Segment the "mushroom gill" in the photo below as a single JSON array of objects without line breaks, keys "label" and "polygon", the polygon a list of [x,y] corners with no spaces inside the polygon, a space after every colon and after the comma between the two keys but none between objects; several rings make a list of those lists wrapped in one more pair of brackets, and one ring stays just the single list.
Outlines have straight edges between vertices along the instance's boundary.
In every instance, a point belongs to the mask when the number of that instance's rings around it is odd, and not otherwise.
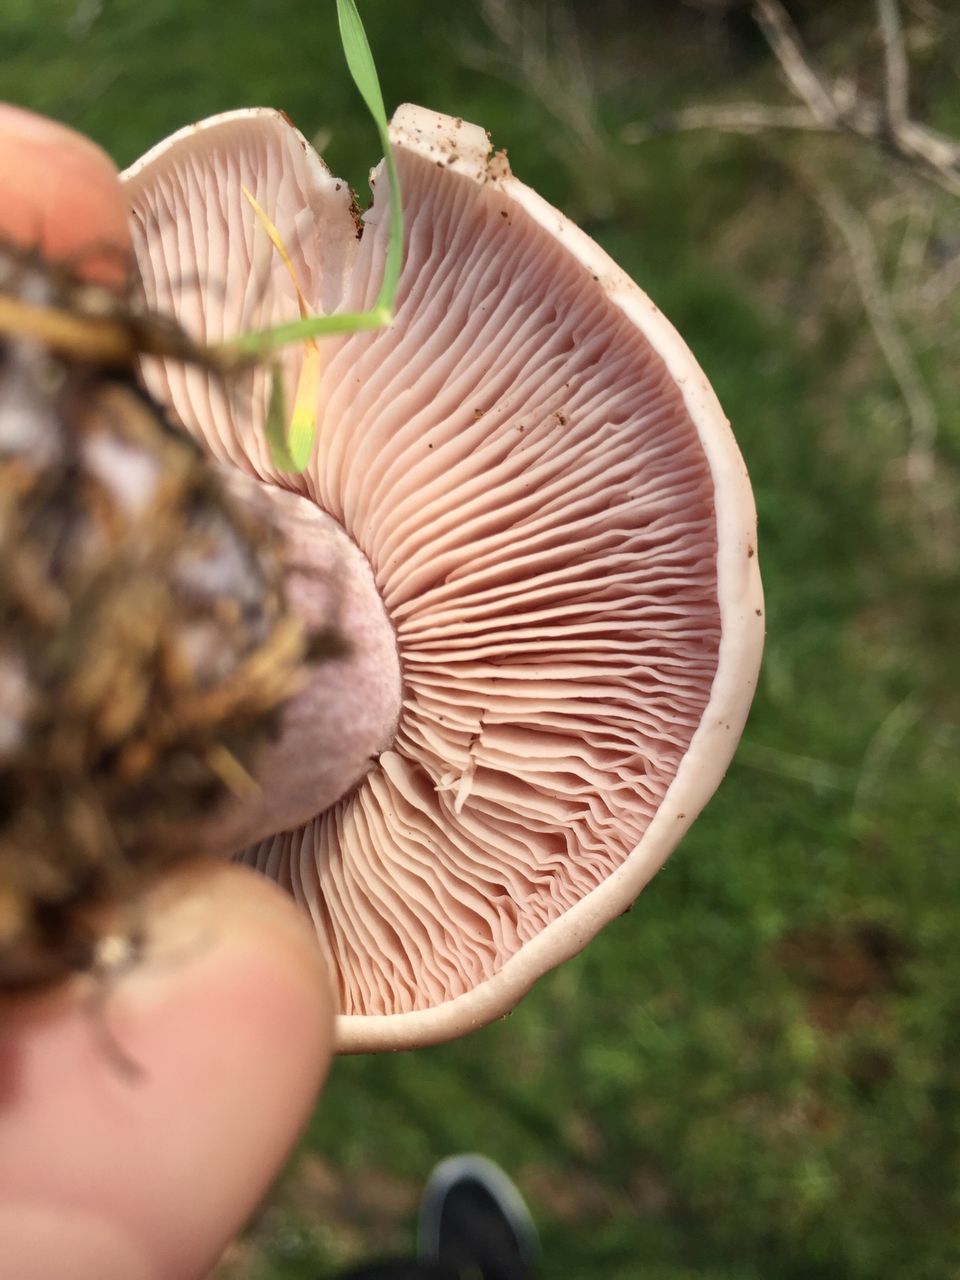
[{"label": "mushroom gill", "polygon": [[[369,564],[399,655],[402,690],[381,680],[378,696],[401,698],[399,718],[368,770],[339,798],[293,830],[278,829],[242,856],[285,886],[311,915],[338,980],[343,1048],[392,1047],[450,1037],[507,1010],[545,969],[577,951],[641,890],[711,794],[729,761],[749,706],[763,637],[750,486],[725,417],[688,349],[640,290],[584,234],[514,178],[481,129],[419,108],[402,107],[392,123],[406,222],[405,258],[394,321],[388,329],[323,342],[315,453],[303,477],[274,475],[262,440],[266,389],[261,377],[242,399],[198,372],[151,366],[147,380],[215,456],[275,487],[294,488],[334,520]],[[261,110],[217,118],[160,145],[127,175],[147,299],[208,341],[297,311],[292,287],[240,192],[250,189],[288,245],[309,303],[316,311],[363,309],[375,301],[388,232],[384,183],[357,239],[346,193],[282,116]],[[277,749],[292,754],[335,750],[319,718]],[[294,352],[285,373],[293,386],[300,359]]]}]

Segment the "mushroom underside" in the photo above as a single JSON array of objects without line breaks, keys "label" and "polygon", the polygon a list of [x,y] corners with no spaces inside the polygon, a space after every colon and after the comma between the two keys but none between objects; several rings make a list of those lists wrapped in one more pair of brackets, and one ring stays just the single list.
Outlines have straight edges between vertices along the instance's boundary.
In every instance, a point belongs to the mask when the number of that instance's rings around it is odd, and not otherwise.
[{"label": "mushroom underside", "polygon": [[[152,365],[149,381],[220,460],[305,496],[335,520],[368,562],[400,655],[399,717],[391,740],[346,794],[293,830],[278,831],[241,855],[287,888],[311,915],[336,977],[349,1048],[407,1042],[403,1025],[440,1039],[507,1008],[546,966],[581,947],[606,918],[623,909],[670,851],[721,775],[742,725],[759,654],[759,595],[749,490],[730,431],[696,364],[668,324],[601,251],[512,177],[474,126],[403,107],[394,132],[406,224],[405,257],[394,321],[387,329],[323,342],[315,454],[303,477],[273,474],[263,441],[265,383],[260,377],[243,403],[200,371]],[[277,179],[274,154],[292,146],[290,125],[261,112],[192,135],[130,178],[144,288],[152,305],[173,310],[201,339],[219,338],[235,324],[297,314],[288,273],[264,266],[264,237],[239,192],[250,189],[285,239],[312,309],[360,310],[374,302],[385,252],[387,197],[380,184],[359,241],[342,188],[299,149],[295,179]],[[244,275],[260,290],[210,312],[219,273]],[[165,219],[203,191],[202,210],[172,237]],[[202,299],[188,300],[181,282],[192,236]],[[285,370],[291,388],[299,374],[299,352]],[[229,254],[211,245],[215,234],[230,239]],[[721,478],[736,492],[717,498]]]}]

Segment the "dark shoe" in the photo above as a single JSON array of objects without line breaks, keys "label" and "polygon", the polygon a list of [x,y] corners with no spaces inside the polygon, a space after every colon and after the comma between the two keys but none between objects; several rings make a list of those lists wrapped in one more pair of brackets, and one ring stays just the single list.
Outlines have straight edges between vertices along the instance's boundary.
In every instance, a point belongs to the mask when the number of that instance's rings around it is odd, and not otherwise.
[{"label": "dark shoe", "polygon": [[540,1250],[537,1233],[528,1209],[516,1186],[496,1164],[480,1155],[461,1155],[444,1160],[433,1170],[421,1198],[418,1220],[418,1258],[424,1262],[448,1268],[462,1280],[533,1280]]},{"label": "dark shoe", "polygon": [[334,1280],[460,1280],[456,1272],[411,1259],[397,1259],[364,1264],[347,1272],[338,1272]]}]

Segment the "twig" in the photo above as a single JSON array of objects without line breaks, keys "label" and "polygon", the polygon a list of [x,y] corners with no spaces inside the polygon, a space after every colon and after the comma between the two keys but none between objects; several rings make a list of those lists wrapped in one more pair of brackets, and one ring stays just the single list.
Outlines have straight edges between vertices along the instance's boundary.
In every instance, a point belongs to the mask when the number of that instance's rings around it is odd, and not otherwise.
[{"label": "twig", "polygon": [[934,223],[934,210],[930,201],[913,203],[907,211],[906,223],[898,253],[892,290],[893,296],[909,306],[914,305],[918,286]]},{"label": "twig", "polygon": [[809,60],[798,32],[780,0],[756,0],[754,15],[792,90],[806,105],[814,119],[822,125],[837,126],[839,114],[835,101]]},{"label": "twig", "polygon": [[[622,135],[627,142],[641,142],[658,135],[704,129],[749,134],[782,131],[826,134],[845,131],[892,152],[947,191],[960,196],[960,143],[909,119],[909,69],[897,0],[876,0],[877,20],[883,47],[884,87],[881,103],[836,85],[832,91],[815,67],[798,32],[780,0],[755,0],[754,15],[792,92],[802,105],[789,107],[750,102],[689,106],[659,120],[626,126]],[[935,402],[903,332],[884,275],[870,224],[829,181],[808,173],[801,173],[819,206],[847,250],[860,299],[876,341],[902,397],[911,429],[905,467],[912,486],[926,488],[932,476],[938,424]],[[920,225],[912,217],[902,244],[898,273],[901,286],[907,272],[915,273],[930,231],[932,212],[928,208]]]},{"label": "twig", "polygon": [[884,281],[878,253],[869,223],[827,179],[804,172],[800,176],[815,198],[826,218],[839,235],[848,253],[861,302],[878,346],[899,389],[910,422],[910,440],[906,461],[908,479],[915,486],[926,485],[932,477],[934,468],[934,451],[938,429],[937,414],[933,399],[901,329]]},{"label": "twig", "polygon": [[881,109],[870,99],[854,95],[849,106],[842,106],[826,87],[780,0],[756,0],[755,16],[795,95],[801,98],[818,124],[844,130],[895,153],[950,193],[960,197],[960,144],[950,137],[908,118],[909,72],[897,0],[877,0],[878,21],[884,50],[884,101]]},{"label": "twig", "polygon": [[883,43],[885,76],[884,83],[887,123],[892,135],[896,137],[909,119],[909,68],[897,0],[877,0],[878,25]]},{"label": "twig", "polygon": [[791,107],[777,107],[755,102],[693,105],[652,120],[648,123],[631,123],[623,128],[621,137],[627,143],[640,143],[654,137],[671,135],[682,132],[704,130],[751,135],[768,131],[782,130],[809,133],[834,133],[839,130],[837,124],[820,122],[812,117],[805,106]]},{"label": "twig", "polygon": [[960,290],[960,252],[952,258],[934,275],[921,286],[918,292],[924,306],[928,308],[940,306]]},{"label": "twig", "polygon": [[855,92],[845,95],[838,89],[830,90],[815,66],[781,0],[756,0],[754,15],[794,95],[804,104],[801,108],[789,108],[760,103],[694,105],[645,125],[637,123],[627,125],[621,134],[625,142],[638,143],[665,134],[710,128],[726,132],[757,133],[767,129],[812,133],[846,133],[899,157],[913,170],[952,195],[960,197],[960,142],[908,117],[909,72],[897,0],[877,0],[879,24],[884,51],[884,89],[882,102]]}]

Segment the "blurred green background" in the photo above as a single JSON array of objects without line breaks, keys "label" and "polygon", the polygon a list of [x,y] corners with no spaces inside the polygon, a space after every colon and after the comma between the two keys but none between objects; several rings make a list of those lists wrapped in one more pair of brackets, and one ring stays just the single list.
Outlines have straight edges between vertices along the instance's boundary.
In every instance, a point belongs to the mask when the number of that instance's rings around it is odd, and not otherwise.
[{"label": "blurred green background", "polygon": [[[460,1043],[402,1055],[340,1060],[306,1138],[262,1214],[222,1262],[222,1280],[323,1277],[348,1261],[408,1247],[418,1190],[436,1159],[476,1148],[504,1164],[527,1194],[543,1233],[547,1278],[938,1280],[960,1276],[960,868],[956,847],[960,750],[960,581],[957,570],[960,481],[960,202],[856,141],[775,134],[746,140],[703,131],[630,144],[630,127],[696,101],[791,101],[748,8],[735,0],[609,0],[540,6],[517,0],[360,0],[389,105],[412,99],[484,124],[508,151],[515,172],[583,224],[653,296],[693,346],[731,417],[757,491],[769,630],[762,684],[739,754],[715,801],[633,911],[610,926],[585,954],[542,981],[512,1016]],[[283,107],[361,193],[377,145],[342,63],[330,0],[4,0],[0,10],[0,96],[55,115],[92,135],[123,165],[167,132],[210,113],[251,103]],[[904,0],[915,114],[960,137],[960,14],[951,0]],[[828,73],[869,94],[880,89],[873,5],[866,0],[798,1],[789,7]],[[938,433],[913,484],[904,465],[912,434],[907,402],[864,310],[862,271],[872,252],[874,306],[893,324]]]}]

